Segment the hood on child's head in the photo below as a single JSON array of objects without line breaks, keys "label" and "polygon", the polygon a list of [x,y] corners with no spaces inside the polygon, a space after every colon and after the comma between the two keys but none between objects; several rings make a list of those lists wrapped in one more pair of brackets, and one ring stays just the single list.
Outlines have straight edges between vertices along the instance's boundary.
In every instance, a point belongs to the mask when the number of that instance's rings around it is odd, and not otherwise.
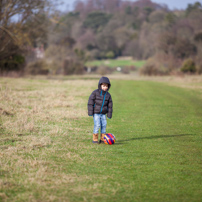
[{"label": "hood on child's head", "polygon": [[107,83],[108,85],[108,91],[110,89],[111,85],[110,80],[106,77],[101,77],[98,84],[98,89],[101,89],[101,84],[103,83]]}]

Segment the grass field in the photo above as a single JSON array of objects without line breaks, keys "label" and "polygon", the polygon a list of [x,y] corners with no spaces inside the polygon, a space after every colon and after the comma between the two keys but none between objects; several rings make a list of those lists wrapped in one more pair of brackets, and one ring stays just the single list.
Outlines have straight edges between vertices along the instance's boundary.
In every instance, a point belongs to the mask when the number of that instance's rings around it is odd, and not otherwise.
[{"label": "grass field", "polygon": [[93,122],[92,117],[87,117],[87,101],[90,94],[97,86],[98,79],[78,79],[56,80],[34,79],[16,79],[0,78],[0,194],[0,201],[30,202],[67,201],[121,201],[134,201],[143,202],[147,201],[170,202],[199,202],[202,198],[202,78],[198,77],[170,79],[149,78],[134,80],[111,77],[112,88],[110,90],[114,104],[113,118],[108,121],[107,131],[115,134],[117,141],[114,145],[110,146],[102,144],[91,144],[92,138]]},{"label": "grass field", "polygon": [[138,68],[142,67],[145,63],[147,61],[136,61],[129,59],[126,60],[122,59],[111,59],[107,60],[98,60],[87,62],[86,65],[90,67],[97,66],[101,66],[116,67],[133,66],[137,67]]}]

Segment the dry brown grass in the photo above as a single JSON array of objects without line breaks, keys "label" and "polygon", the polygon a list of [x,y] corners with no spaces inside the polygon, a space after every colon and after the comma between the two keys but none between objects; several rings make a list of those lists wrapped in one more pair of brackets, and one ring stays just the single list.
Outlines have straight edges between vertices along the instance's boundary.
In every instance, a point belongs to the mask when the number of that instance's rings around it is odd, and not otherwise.
[{"label": "dry brown grass", "polygon": [[[86,110],[80,107],[86,103],[83,103],[82,96],[87,96],[86,92],[89,92],[89,87],[95,83],[92,81],[47,81],[47,83],[42,83],[42,87],[40,81],[36,82],[32,86],[32,81],[28,80],[23,80],[17,79],[13,80],[3,79],[1,81],[0,101],[1,100],[0,108],[0,112],[2,116],[2,124],[3,128],[10,132],[15,133],[40,132],[39,125],[40,127],[40,122],[43,122],[43,127],[47,126],[46,122],[55,121],[59,121],[62,119],[74,119],[86,116]],[[58,132],[58,129],[54,128],[48,128],[54,132]]]},{"label": "dry brown grass", "polygon": [[[46,191],[42,191],[47,185],[51,191],[57,187],[61,189],[64,185],[69,186],[75,181],[85,180],[85,177],[79,177],[75,174],[67,174],[60,171],[61,168],[50,159],[50,154],[57,156],[67,162],[71,160],[81,162],[82,158],[70,150],[75,147],[64,141],[62,147],[60,137],[69,137],[71,132],[75,132],[80,130],[80,126],[73,126],[73,121],[87,116],[86,101],[83,97],[88,95],[92,88],[97,85],[97,81],[87,80],[71,80],[67,81],[55,80],[44,80],[16,79],[0,78],[0,127],[1,131],[0,138],[0,174],[4,177],[0,179],[0,201],[39,201],[31,192],[21,193],[20,191],[16,194],[15,199],[8,197],[6,193],[13,189],[23,186],[26,190],[31,190],[35,186],[35,192],[40,192],[40,198],[44,201],[61,201],[57,196]],[[77,192],[76,186],[74,191]]]}]

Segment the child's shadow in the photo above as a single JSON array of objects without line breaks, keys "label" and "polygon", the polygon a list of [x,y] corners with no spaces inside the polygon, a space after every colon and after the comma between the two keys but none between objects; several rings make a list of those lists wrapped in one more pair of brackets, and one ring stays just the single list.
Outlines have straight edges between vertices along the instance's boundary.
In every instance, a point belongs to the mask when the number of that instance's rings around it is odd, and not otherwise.
[{"label": "child's shadow", "polygon": [[179,137],[186,136],[190,136],[194,134],[180,134],[178,135],[162,135],[156,136],[142,137],[132,138],[128,139],[118,140],[116,141],[115,145],[124,144],[126,144],[123,142],[138,140],[149,139],[147,140],[151,139],[166,138]]}]

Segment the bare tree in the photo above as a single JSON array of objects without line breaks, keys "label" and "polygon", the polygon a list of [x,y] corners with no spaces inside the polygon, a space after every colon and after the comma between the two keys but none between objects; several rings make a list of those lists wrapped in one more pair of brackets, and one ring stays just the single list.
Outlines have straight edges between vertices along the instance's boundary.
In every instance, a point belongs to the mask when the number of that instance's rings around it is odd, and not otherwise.
[{"label": "bare tree", "polygon": [[[0,59],[2,59],[8,56],[13,54],[13,49],[16,50],[16,48],[10,48],[13,47],[21,47],[23,42],[27,39],[26,38],[22,36],[22,29],[24,24],[26,20],[35,15],[43,11],[49,7],[51,3],[49,0],[34,0],[36,1],[28,0],[0,0],[0,38],[1,42],[0,53]],[[22,37],[25,40],[21,40]]]}]

